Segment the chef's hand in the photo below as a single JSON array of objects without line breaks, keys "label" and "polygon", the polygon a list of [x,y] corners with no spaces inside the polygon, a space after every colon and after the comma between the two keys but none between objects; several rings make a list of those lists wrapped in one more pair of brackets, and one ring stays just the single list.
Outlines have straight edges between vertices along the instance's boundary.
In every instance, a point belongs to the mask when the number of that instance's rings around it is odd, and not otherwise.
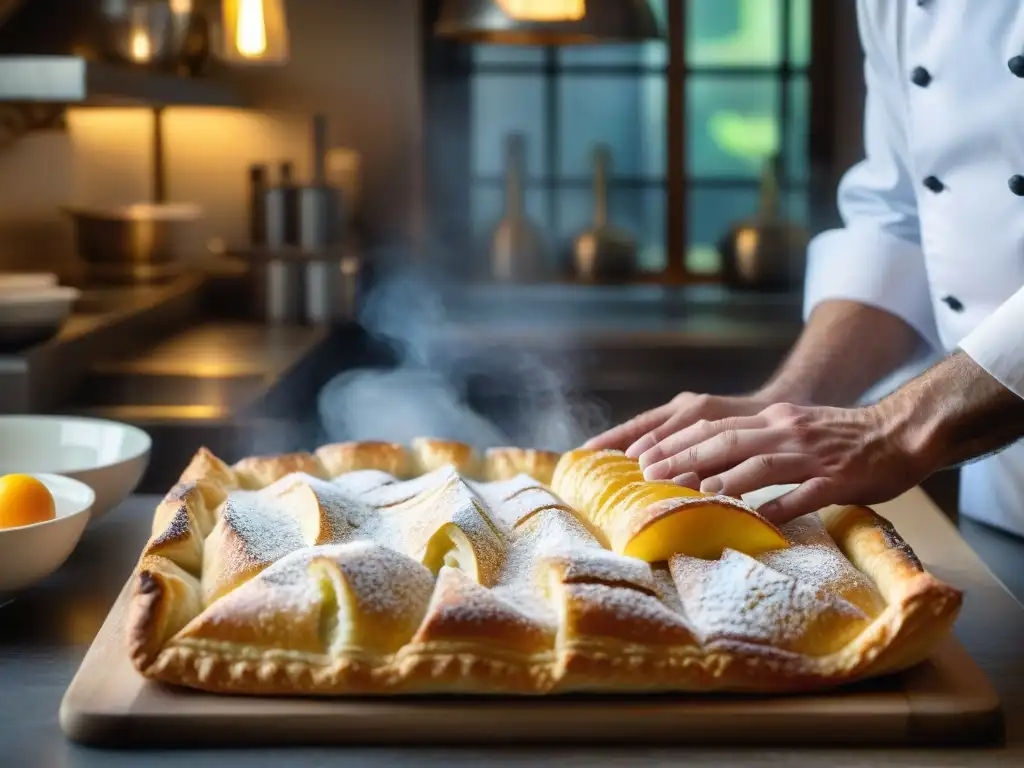
[{"label": "chef's hand", "polygon": [[640,414],[621,424],[592,438],[584,444],[584,448],[595,450],[611,449],[625,451],[631,458],[636,458],[666,438],[702,420],[714,421],[730,417],[755,415],[774,401],[758,395],[739,397],[727,397],[685,392],[678,395],[666,404]]},{"label": "chef's hand", "polygon": [[760,507],[761,514],[778,524],[833,504],[872,504],[886,501],[918,484],[936,469],[915,432],[894,406],[906,401],[890,400],[871,407],[843,408],[774,404],[752,415],[732,414],[724,418],[699,421],[661,439],[638,455],[647,480],[670,480],[698,491],[736,496],[771,485],[798,484],[797,488]]}]

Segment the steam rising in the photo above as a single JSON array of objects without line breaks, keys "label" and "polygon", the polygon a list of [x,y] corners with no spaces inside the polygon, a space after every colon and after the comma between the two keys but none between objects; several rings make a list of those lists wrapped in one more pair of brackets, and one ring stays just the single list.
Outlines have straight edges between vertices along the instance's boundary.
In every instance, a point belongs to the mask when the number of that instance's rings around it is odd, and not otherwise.
[{"label": "steam rising", "polygon": [[[498,328],[505,319],[493,310],[451,311],[458,283],[416,268],[403,268],[384,277],[366,299],[359,319],[367,332],[397,349],[401,362],[393,369],[358,369],[341,374],[321,390],[318,406],[323,427],[331,440],[387,440],[406,444],[417,435],[464,441],[481,449],[504,444],[565,451],[608,426],[606,407],[576,392],[570,367],[512,347],[488,344],[467,345],[450,337],[451,328]],[[531,313],[527,302],[522,313]]]}]

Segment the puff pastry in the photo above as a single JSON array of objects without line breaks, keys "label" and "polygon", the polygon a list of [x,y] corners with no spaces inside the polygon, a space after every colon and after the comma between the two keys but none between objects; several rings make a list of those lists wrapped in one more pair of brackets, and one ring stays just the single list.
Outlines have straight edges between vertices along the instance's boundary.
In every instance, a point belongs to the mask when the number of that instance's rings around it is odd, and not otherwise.
[{"label": "puff pastry", "polygon": [[929,575],[890,524],[867,507],[830,508],[777,528],[740,501],[644,481],[635,462],[618,452],[573,451],[560,455],[511,447],[479,454],[469,445],[423,438],[409,446],[368,442],[324,446],[314,453],[245,459],[232,466],[201,449],[154,514],[153,531],[137,565],[126,632],[129,653],[136,670],[151,679],[215,692],[304,695],[447,693],[546,694],[573,691],[751,691],[777,693],[830,687],[912,666],[923,659],[952,626],[961,604],[961,592]]}]

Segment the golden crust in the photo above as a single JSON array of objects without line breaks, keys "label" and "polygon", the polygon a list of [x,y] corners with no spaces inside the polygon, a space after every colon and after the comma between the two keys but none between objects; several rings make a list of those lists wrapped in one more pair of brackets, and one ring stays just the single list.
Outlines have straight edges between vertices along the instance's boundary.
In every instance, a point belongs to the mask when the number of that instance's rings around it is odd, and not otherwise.
[{"label": "golden crust", "polygon": [[423,475],[448,465],[453,466],[457,472],[467,477],[476,478],[480,476],[480,459],[473,447],[461,442],[424,437],[414,438],[411,445],[414,456],[414,474]]},{"label": "golden crust", "polygon": [[336,477],[348,472],[369,469],[379,470],[398,478],[406,478],[412,475],[412,459],[408,450],[400,444],[381,441],[369,441],[361,442],[352,441],[321,446],[315,453],[330,477]]},{"label": "golden crust", "polygon": [[[395,694],[441,692],[538,694],[587,690],[619,692],[737,690],[776,693],[820,689],[905,668],[921,661],[952,626],[961,605],[961,593],[928,574],[890,523],[866,507],[830,508],[819,513],[827,540],[878,588],[874,597],[858,584],[848,587],[858,606],[834,596],[832,613],[819,611],[789,644],[733,632],[694,620],[678,600],[712,602],[701,594],[735,568],[762,569],[791,598],[797,581],[731,549],[718,560],[692,561],[682,577],[709,580],[678,585],[680,573],[607,551],[599,536],[591,537],[565,495],[538,494],[528,483],[502,484],[491,503],[513,505],[489,519],[502,548],[519,536],[538,541],[532,582],[489,589],[468,571],[444,561],[435,577],[413,558],[389,549],[367,569],[363,541],[306,548],[256,566],[219,538],[238,533],[251,556],[251,542],[224,521],[223,498],[236,488],[262,488],[293,472],[325,478],[337,467],[397,471],[394,449],[354,445],[326,447],[317,453],[239,462],[232,468],[202,450],[154,514],[154,531],[137,568],[127,627],[128,650],[135,667],[148,678],[210,691],[266,695]],[[340,484],[337,498],[319,501],[322,490],[299,478],[257,493],[284,495],[296,492],[294,504],[318,518],[307,537],[328,540],[343,518],[356,529],[365,523],[358,500],[346,497],[348,485]],[[483,478],[506,479],[507,465],[495,472],[467,446],[428,439],[408,453],[418,469],[437,469],[445,456],[458,468],[482,468]],[[455,562],[481,533],[457,515],[447,516]],[[231,587],[205,598],[199,577],[209,570],[235,574]],[[536,589],[551,614],[531,615],[517,603],[516,589]],[[533,494],[536,510],[528,515],[514,503]],[[386,512],[398,519],[417,505],[402,503]],[[523,456],[498,452],[521,472]],[[792,539],[794,549],[815,544]],[[197,570],[195,546],[203,547]],[[388,594],[398,603],[378,600]]]},{"label": "golden crust", "polygon": [[549,486],[561,455],[550,451],[512,447],[495,447],[487,450],[485,454],[483,479],[490,482],[507,480],[521,474],[527,475]]},{"label": "golden crust", "polygon": [[257,489],[265,487],[290,474],[298,472],[325,479],[327,478],[327,471],[316,456],[312,454],[300,452],[267,457],[260,456],[248,457],[236,463],[232,468],[239,486],[248,489]]}]

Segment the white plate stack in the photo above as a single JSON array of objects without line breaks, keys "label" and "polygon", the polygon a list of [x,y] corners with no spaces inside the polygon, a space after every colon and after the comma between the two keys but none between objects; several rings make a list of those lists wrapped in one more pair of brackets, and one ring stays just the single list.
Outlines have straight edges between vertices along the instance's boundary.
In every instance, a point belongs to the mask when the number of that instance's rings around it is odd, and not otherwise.
[{"label": "white plate stack", "polygon": [[75,288],[59,285],[56,274],[0,273],[0,347],[7,349],[25,346],[45,340],[58,332],[71,313],[74,303],[80,296],[80,292]]}]

